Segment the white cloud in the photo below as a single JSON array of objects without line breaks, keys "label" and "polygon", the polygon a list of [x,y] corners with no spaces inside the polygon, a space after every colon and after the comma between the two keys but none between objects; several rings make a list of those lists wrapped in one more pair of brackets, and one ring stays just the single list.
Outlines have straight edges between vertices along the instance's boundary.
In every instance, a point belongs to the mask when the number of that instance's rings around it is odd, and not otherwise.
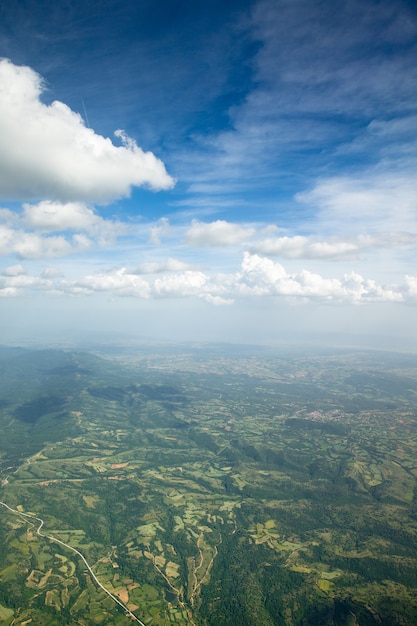
[{"label": "white cloud", "polygon": [[205,288],[208,280],[206,275],[202,272],[189,270],[181,274],[173,275],[168,275],[162,278],[159,278],[154,281],[153,288],[154,293],[159,296],[178,297],[183,297],[199,295],[205,292]]},{"label": "white cloud", "polygon": [[62,256],[69,254],[78,249],[73,247],[63,236],[43,237],[30,233],[14,233],[15,238],[10,250],[14,252],[19,257],[29,259]]},{"label": "white cloud", "polygon": [[222,220],[218,220],[210,223],[201,222],[193,219],[191,227],[186,232],[184,239],[187,244],[193,246],[231,246],[241,244],[252,236],[255,232],[254,228],[245,227]]},{"label": "white cloud", "polygon": [[260,241],[256,243],[251,247],[252,251],[264,254],[281,256],[287,258],[317,258],[321,259],[343,257],[350,255],[358,250],[358,245],[352,242],[340,241],[315,241],[310,238],[303,236],[292,236],[294,237],[282,236],[284,237],[268,238]]},{"label": "white cloud", "polygon": [[56,257],[71,254],[78,252],[82,252],[91,247],[92,243],[88,238],[81,235],[74,235],[72,238],[68,239],[63,236],[52,236],[44,237],[34,233],[29,233],[22,230],[9,228],[9,226],[0,226],[0,255],[6,255],[13,254],[22,259],[32,259]]},{"label": "white cloud", "polygon": [[355,303],[366,301],[376,301],[401,302],[403,298],[400,287],[387,287],[379,286],[372,280],[366,279],[355,273],[345,274],[342,279],[334,278],[327,278],[304,269],[297,273],[288,273],[282,265],[260,256],[249,253],[245,253],[242,263],[242,271],[237,287],[242,294],[270,296],[274,295],[321,299],[327,301],[341,301]]},{"label": "white cloud", "polygon": [[7,287],[20,288],[31,288],[35,287],[48,288],[51,286],[51,282],[47,280],[38,277],[25,274],[21,274],[0,279],[2,284]]},{"label": "white cloud", "polygon": [[[4,209],[0,216],[0,245],[0,255],[14,254],[21,258],[42,258],[55,257],[84,252],[89,249],[96,246],[105,246],[113,242],[116,237],[130,233],[130,226],[121,222],[103,219],[90,208],[79,202],[62,203],[54,201],[42,201],[36,205],[24,204],[22,214],[14,213]],[[53,236],[49,233],[58,233]]]},{"label": "white cloud", "polygon": [[26,273],[26,271],[22,265],[20,264],[15,264],[17,265],[10,266],[6,268],[1,272],[3,276],[18,276]]},{"label": "white cloud", "polygon": [[64,203],[49,201],[43,201],[36,205],[24,204],[24,220],[29,227],[42,232],[49,232],[67,230],[90,230],[103,220],[90,209],[80,202]]},{"label": "white cloud", "polygon": [[360,235],[346,239],[335,237],[328,240],[319,240],[315,237],[298,235],[294,236],[272,237],[256,242],[251,246],[251,252],[274,256],[278,256],[289,259],[308,259],[333,260],[357,257],[365,251],[381,248],[390,249],[414,246],[417,242],[417,233],[392,231],[379,233],[372,235]]},{"label": "white cloud", "polygon": [[224,298],[210,294],[206,294],[203,298],[205,301],[214,306],[228,306],[232,305],[235,301],[234,299],[228,298]]},{"label": "white cloud", "polygon": [[125,268],[121,268],[108,273],[95,275],[88,275],[77,284],[73,285],[69,285],[71,288],[76,287],[87,290],[91,293],[95,291],[103,291],[111,293],[112,295],[137,297],[146,298],[150,297],[150,288],[148,283],[140,277],[134,274],[128,273]]},{"label": "white cloud", "polygon": [[417,276],[414,276],[406,275],[405,280],[405,286],[407,295],[413,298],[417,298]]},{"label": "white cloud", "polygon": [[0,287],[0,297],[15,297],[19,295],[20,295],[20,293],[18,289],[11,287],[3,287],[5,288]]},{"label": "white cloud", "polygon": [[154,274],[166,272],[181,272],[187,270],[192,269],[190,265],[179,260],[171,258],[169,258],[165,261],[161,262],[154,262],[144,263],[139,266],[131,273],[140,275],[143,274]]},{"label": "white cloud", "polygon": [[22,266],[13,266],[5,269],[0,277],[0,296],[5,297],[13,297],[21,295],[26,291],[31,290],[51,291],[52,282],[44,278],[26,274]]},{"label": "white cloud", "polygon": [[173,179],[168,175],[162,162],[150,152],[145,152],[121,131],[116,132],[123,146],[115,146],[110,139],[97,134],[85,126],[81,116],[58,100],[47,106],[39,100],[44,88],[42,78],[29,67],[20,67],[3,58],[0,62],[0,135],[2,139],[0,149],[0,196],[10,199],[30,200],[46,198],[63,201],[80,201],[104,203],[120,197],[128,196],[132,187],[145,185],[155,190],[171,188],[174,183]]},{"label": "white cloud", "polygon": [[[42,233],[56,232],[69,230],[76,231],[84,231],[96,240],[99,245],[105,245],[114,240],[115,236],[126,234],[129,230],[128,225],[117,221],[103,219],[90,208],[80,202],[64,203],[50,201],[42,201],[36,205],[24,204],[23,224]],[[85,235],[78,233],[73,235],[73,239],[82,251],[91,245]]]},{"label": "white cloud", "polygon": [[400,283],[384,285],[355,271],[345,273],[338,277],[323,275],[305,268],[299,271],[290,271],[281,264],[259,255],[245,252],[239,271],[222,274],[183,268],[184,263],[171,259],[164,263],[145,264],[143,269],[147,276],[139,275],[137,270],[129,270],[123,267],[100,273],[91,273],[75,280],[64,278],[59,271],[42,271],[38,277],[28,273],[21,265],[10,266],[3,270],[0,276],[0,289],[3,295],[11,296],[34,290],[51,294],[74,295],[80,297],[101,293],[113,298],[127,297],[150,300],[194,298],[203,300],[215,306],[229,305],[238,300],[257,300],[265,298],[279,298],[296,302],[314,301],[330,304],[398,303],[417,300],[417,277],[408,275]]},{"label": "white cloud", "polygon": [[332,258],[350,255],[358,250],[358,248],[356,244],[352,242],[337,241],[331,242],[324,241],[320,242],[312,242],[309,247],[307,258]]},{"label": "white cloud", "polygon": [[414,174],[400,176],[395,174],[367,172],[360,177],[339,177],[318,181],[312,190],[297,194],[296,200],[311,205],[317,209],[317,222],[321,229],[326,228],[334,233],[355,234],[362,233],[369,234],[385,232],[417,232],[417,183]]},{"label": "white cloud", "polygon": [[158,222],[158,223],[150,228],[150,242],[156,245],[160,245],[162,237],[166,237],[170,235],[172,230],[167,218],[163,217]]}]

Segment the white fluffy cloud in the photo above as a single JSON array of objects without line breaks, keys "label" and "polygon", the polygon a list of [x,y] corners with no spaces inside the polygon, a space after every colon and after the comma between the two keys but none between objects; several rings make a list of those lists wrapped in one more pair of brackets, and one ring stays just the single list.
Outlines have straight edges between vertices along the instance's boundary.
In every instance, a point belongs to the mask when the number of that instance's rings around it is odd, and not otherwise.
[{"label": "white fluffy cloud", "polygon": [[88,231],[93,229],[103,220],[95,214],[93,210],[78,202],[63,203],[50,201],[42,201],[36,205],[24,204],[24,221],[29,227],[42,232],[50,232],[68,230],[83,230]]},{"label": "white fluffy cloud", "polygon": [[379,286],[372,280],[367,279],[356,273],[344,274],[342,278],[326,278],[318,274],[304,269],[300,272],[288,273],[283,266],[269,259],[255,254],[245,253],[242,264],[242,273],[239,288],[243,294],[252,295],[275,295],[319,299],[327,301],[338,301],[355,303],[375,301],[401,302],[403,298],[402,289],[398,286]]},{"label": "white fluffy cloud", "polygon": [[91,293],[98,291],[104,291],[116,296],[129,296],[147,298],[150,296],[150,286],[144,279],[134,274],[127,272],[125,268],[121,268],[111,272],[95,275],[89,275],[77,283],[69,283],[65,285],[65,289],[69,289],[70,293],[75,289],[80,288]]},{"label": "white fluffy cloud", "polygon": [[192,296],[203,297],[211,292],[207,285],[209,281],[208,277],[202,272],[189,270],[178,273],[170,273],[152,280],[146,280],[135,273],[129,272],[125,267],[102,274],[88,276],[74,284],[66,284],[64,288],[72,291],[74,287],[89,290],[90,293],[101,291],[109,292],[112,296],[128,296],[147,299],[152,297],[156,298],[165,297],[188,297]]},{"label": "white fluffy cloud", "polygon": [[46,199],[65,201],[80,201],[105,203],[119,197],[128,196],[132,187],[144,185],[156,190],[171,188],[174,183],[173,179],[168,175],[162,162],[150,152],[145,152],[121,131],[116,134],[123,144],[115,146],[110,139],[99,135],[85,125],[80,115],[61,102],[56,101],[49,105],[42,104],[40,98],[44,88],[41,77],[29,67],[20,67],[3,58],[0,62],[0,150],[0,195],[7,199],[31,200]]},{"label": "white fluffy cloud", "polygon": [[405,285],[407,292],[408,295],[412,297],[417,298],[417,276],[414,276],[406,275],[405,280]]},{"label": "white fluffy cloud", "polygon": [[0,255],[5,255],[15,254],[18,258],[25,259],[51,258],[52,257],[64,256],[78,252],[83,252],[92,246],[93,242],[87,237],[81,234],[77,234],[67,238],[61,235],[44,237],[36,233],[26,232],[20,229],[11,228],[6,225],[0,225]]},{"label": "white fluffy cloud", "polygon": [[188,245],[195,246],[231,246],[240,244],[250,238],[255,232],[254,228],[245,227],[222,220],[218,220],[210,223],[201,222],[193,219],[191,227],[187,231],[185,235],[185,241]]},{"label": "white fluffy cloud", "polygon": [[103,219],[90,208],[82,203],[63,203],[52,201],[43,201],[35,205],[24,204],[22,214],[4,210],[0,213],[0,255],[7,255],[14,254],[20,258],[44,258],[64,256],[78,252],[82,253],[95,246],[104,246],[114,241],[116,237],[128,233],[129,229],[127,225],[117,221]]},{"label": "white fluffy cloud", "polygon": [[6,268],[0,277],[0,289],[6,290],[2,295],[18,295],[22,290],[41,289],[49,292],[80,296],[104,293],[113,298],[130,297],[143,299],[180,298],[199,298],[215,305],[229,304],[238,299],[274,297],[325,302],[357,304],[375,302],[399,303],[417,299],[417,276],[406,276],[401,284],[382,285],[355,272],[346,273],[339,277],[327,277],[306,269],[296,272],[290,272],[282,265],[265,257],[245,252],[239,272],[225,274],[214,274],[197,270],[183,269],[171,260],[151,268],[152,272],[146,278],[135,270],[120,268],[97,274],[90,274],[76,280],[68,280],[62,277],[59,272],[45,271],[38,277],[28,274],[20,265]]},{"label": "white fluffy cloud", "polygon": [[[63,231],[83,231],[87,233],[96,240],[101,246],[112,240],[117,236],[128,232],[128,226],[120,222],[109,220],[105,220],[95,213],[94,210],[79,202],[65,203],[50,201],[42,201],[36,205],[24,204],[23,224],[36,231],[42,233],[47,233]],[[78,239],[83,235],[77,235]]]}]

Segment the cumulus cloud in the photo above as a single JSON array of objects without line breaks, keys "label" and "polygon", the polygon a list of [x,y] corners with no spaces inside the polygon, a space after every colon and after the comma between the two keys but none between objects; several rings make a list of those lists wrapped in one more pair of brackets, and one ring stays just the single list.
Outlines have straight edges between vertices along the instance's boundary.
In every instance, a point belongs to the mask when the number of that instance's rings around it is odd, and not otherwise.
[{"label": "cumulus cloud", "polygon": [[65,281],[59,281],[58,287],[62,292],[74,295],[90,295],[96,292],[104,292],[113,297],[131,297],[143,299],[158,298],[184,298],[193,297],[202,298],[215,305],[228,304],[233,301],[219,295],[224,289],[210,281],[210,277],[199,271],[188,270],[178,273],[167,273],[161,277],[150,279],[145,279],[131,272],[125,268],[119,268],[105,273],[87,276],[75,282]]},{"label": "cumulus cloud", "polygon": [[206,295],[207,276],[201,272],[189,270],[178,274],[172,274],[168,273],[163,277],[152,280],[146,280],[136,274],[129,272],[125,267],[102,274],[96,275],[90,275],[79,281],[75,286],[87,289],[92,293],[98,291],[104,291],[116,296],[128,296],[148,299],[152,297],[185,297]]},{"label": "cumulus cloud", "polygon": [[65,286],[71,290],[74,288],[80,288],[91,293],[98,291],[108,292],[114,295],[123,296],[131,296],[145,298],[150,297],[150,287],[147,281],[136,275],[129,273],[124,267],[110,272],[96,275],[89,275],[77,283]]},{"label": "cumulus cloud", "polygon": [[77,234],[70,238],[67,238],[61,235],[44,237],[36,233],[26,232],[20,229],[11,228],[6,225],[0,225],[0,255],[6,255],[15,254],[18,258],[25,259],[33,259],[63,256],[77,252],[83,252],[92,246],[93,242],[88,237]]},{"label": "cumulus cloud", "polygon": [[193,220],[191,226],[185,234],[185,241],[188,245],[195,246],[231,246],[241,244],[252,236],[255,232],[254,228],[245,227],[222,220],[218,220],[210,223],[201,222],[197,220]]},{"label": "cumulus cloud", "polygon": [[[395,304],[417,299],[417,276],[406,276],[401,284],[383,285],[356,272],[345,273],[340,277],[330,277],[305,269],[292,273],[282,265],[268,258],[246,252],[237,273],[217,274],[190,269],[173,271],[168,262],[165,270],[158,273],[154,271],[145,277],[123,267],[96,274],[90,274],[76,280],[68,280],[62,277],[59,272],[43,272],[38,277],[27,274],[18,266],[4,270],[0,276],[0,289],[6,290],[2,295],[18,295],[24,291],[35,289],[57,294],[83,296],[103,293],[113,298],[126,297],[143,299],[194,298],[202,299],[215,306],[228,305],[239,299],[280,298],[305,301],[309,300],[330,303],[348,303],[353,304],[390,302]],[[155,269],[163,270],[162,265]]]},{"label": "cumulus cloud", "polygon": [[29,227],[42,232],[49,232],[67,230],[90,230],[103,220],[83,204],[78,202],[66,203],[65,204],[51,201],[43,201],[36,205],[24,204],[24,220]]},{"label": "cumulus cloud", "polygon": [[288,273],[282,265],[264,257],[255,254],[245,253],[242,263],[242,271],[238,287],[239,291],[245,295],[270,296],[275,295],[319,299],[327,301],[341,301],[355,303],[367,301],[380,301],[399,302],[403,300],[403,296],[399,287],[386,287],[377,285],[375,281],[367,279],[356,273],[345,274],[342,278],[327,278],[304,269],[300,272]]},{"label": "cumulus cloud", "polygon": [[117,221],[102,219],[94,210],[79,202],[62,203],[55,201],[42,201],[35,205],[24,203],[22,214],[4,210],[0,214],[0,255],[14,254],[20,258],[43,258],[63,256],[80,252],[84,252],[94,246],[104,246],[114,241],[115,237],[129,233],[128,225]]},{"label": "cumulus cloud", "polygon": [[[120,222],[111,220],[106,220],[96,214],[94,210],[79,202],[62,203],[54,201],[42,201],[36,205],[24,204],[24,209],[23,220],[24,225],[42,233],[46,233],[64,231],[84,231],[97,240],[101,246],[112,240],[117,236],[128,232],[128,226]],[[84,236],[79,234],[73,236],[79,240]]]},{"label": "cumulus cloud", "polygon": [[56,101],[49,105],[43,104],[40,98],[44,90],[42,78],[29,67],[16,66],[7,59],[0,59],[0,135],[2,139],[0,150],[0,195],[7,199],[30,200],[42,199],[106,203],[116,198],[128,196],[132,187],[145,185],[155,190],[172,188],[174,181],[167,173],[163,163],[150,152],[145,152],[122,131],[117,131],[117,137],[121,140],[122,146],[115,146],[110,139],[97,134],[91,129],[86,127],[82,118],[62,102]]}]

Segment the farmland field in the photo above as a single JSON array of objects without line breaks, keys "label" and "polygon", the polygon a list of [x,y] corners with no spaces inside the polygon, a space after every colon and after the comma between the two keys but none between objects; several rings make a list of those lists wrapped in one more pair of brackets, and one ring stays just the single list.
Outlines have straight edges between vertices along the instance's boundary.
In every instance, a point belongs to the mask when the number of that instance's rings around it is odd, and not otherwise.
[{"label": "farmland field", "polygon": [[413,625],[417,624],[417,356],[410,354],[349,351],[307,352],[224,346],[186,347],[84,352],[0,348],[0,482],[0,624],[41,626],[111,624],[122,626],[136,621],[157,626],[190,624],[196,626]]}]

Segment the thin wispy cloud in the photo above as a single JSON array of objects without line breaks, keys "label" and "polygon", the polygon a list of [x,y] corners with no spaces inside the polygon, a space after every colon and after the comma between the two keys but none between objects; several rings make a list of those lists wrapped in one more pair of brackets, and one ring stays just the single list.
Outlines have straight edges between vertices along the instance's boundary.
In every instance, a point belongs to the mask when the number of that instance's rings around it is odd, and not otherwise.
[{"label": "thin wispy cloud", "polygon": [[382,173],[372,171],[359,176],[339,177],[319,180],[310,190],[297,194],[296,198],[299,202],[308,204],[313,206],[317,214],[317,221],[322,229],[326,228],[332,232],[357,233],[391,232],[396,231],[417,232],[417,183],[414,176],[407,172],[401,175],[386,172]]}]

